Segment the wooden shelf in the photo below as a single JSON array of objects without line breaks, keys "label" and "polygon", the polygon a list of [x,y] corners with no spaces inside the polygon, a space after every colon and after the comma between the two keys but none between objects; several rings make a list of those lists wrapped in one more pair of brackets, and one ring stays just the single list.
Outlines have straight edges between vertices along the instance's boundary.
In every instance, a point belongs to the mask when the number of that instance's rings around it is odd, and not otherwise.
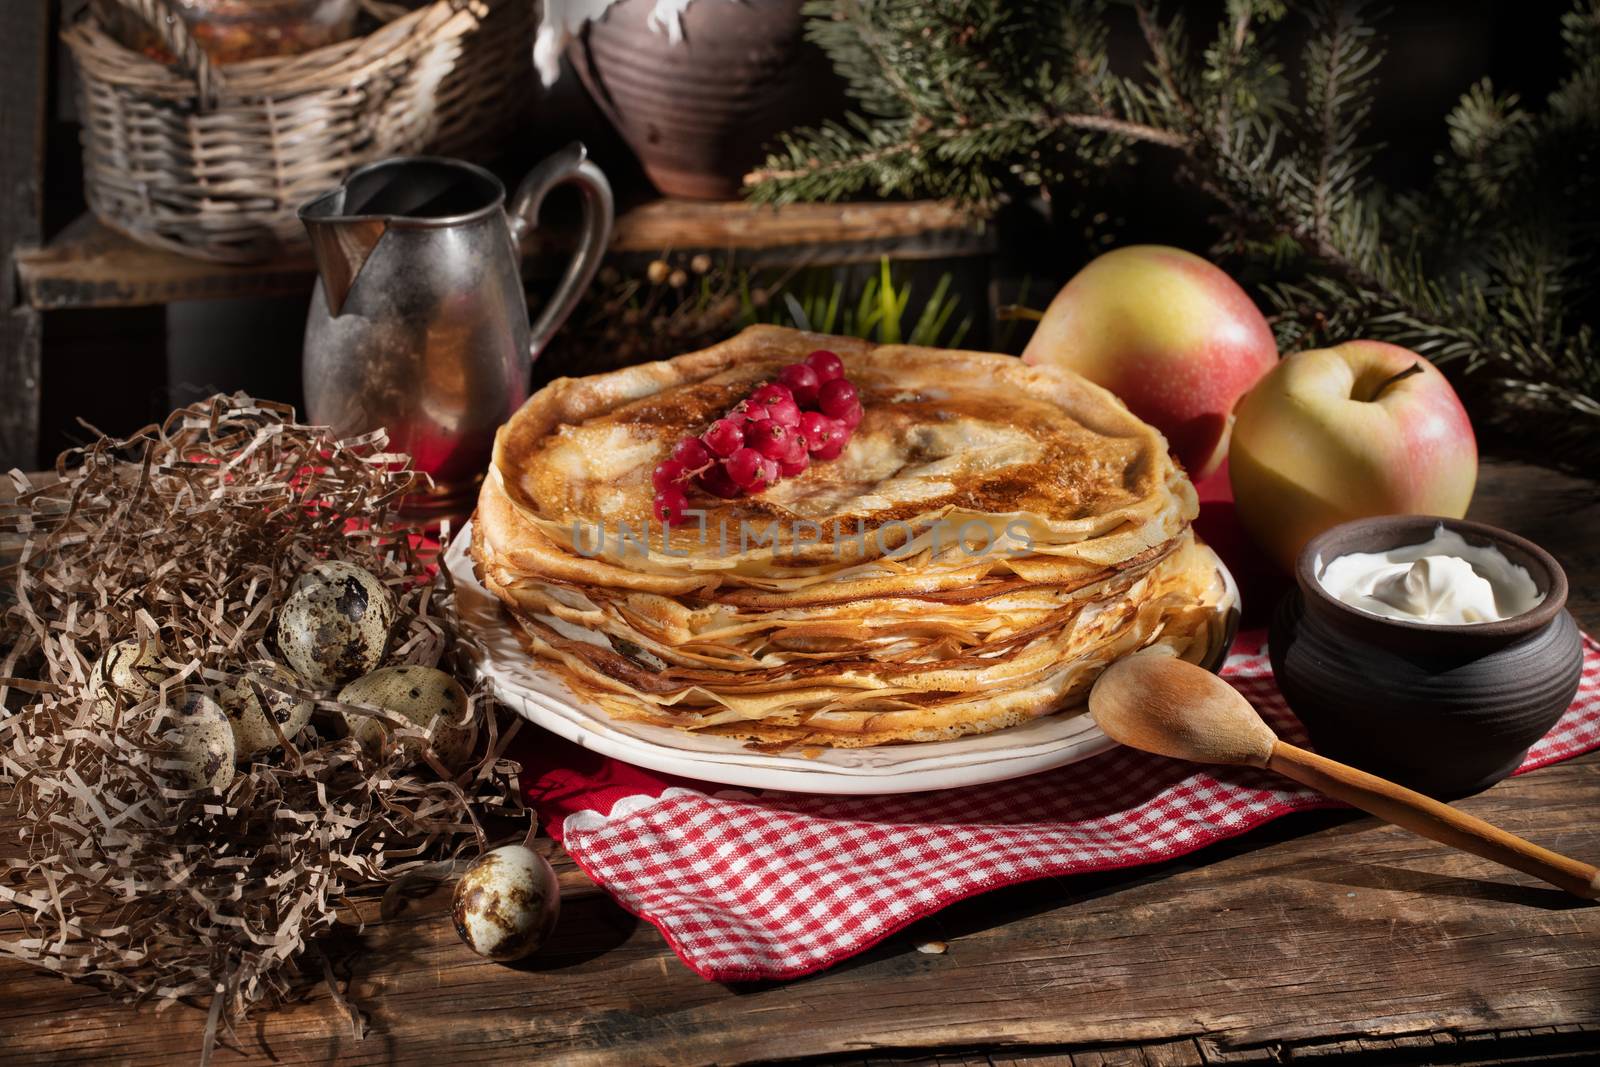
[{"label": "wooden shelf", "polygon": [[[899,259],[949,258],[984,254],[992,248],[993,234],[959,209],[941,202],[802,204],[773,208],[742,203],[656,200],[625,211],[617,220],[611,251],[619,255],[654,255],[666,250],[733,250],[750,265],[805,263],[834,264],[868,261],[887,254]],[[148,306],[181,301],[288,295],[304,292],[312,282],[310,253],[301,251],[271,262],[241,266],[215,264],[144,246],[85,215],[74,221],[44,247],[17,253],[17,269],[22,302],[36,310]],[[529,273],[554,268],[570,245],[571,235],[556,229],[530,249]]]}]

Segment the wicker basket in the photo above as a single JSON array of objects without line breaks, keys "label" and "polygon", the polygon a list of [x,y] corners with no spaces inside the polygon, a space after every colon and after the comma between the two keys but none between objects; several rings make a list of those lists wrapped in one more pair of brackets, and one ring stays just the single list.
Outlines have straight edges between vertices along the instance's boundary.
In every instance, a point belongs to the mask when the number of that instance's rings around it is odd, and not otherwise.
[{"label": "wicker basket", "polygon": [[527,0],[439,0],[397,15],[395,5],[367,4],[368,10],[396,15],[370,34],[299,55],[246,61],[220,68],[211,63],[164,0],[101,0],[127,9],[157,30],[178,62],[168,67],[118,43],[91,16],[79,19],[63,33],[80,72],[86,195],[90,207],[103,223],[149,245],[223,263],[265,260],[305,241],[295,210],[310,197],[338,183],[355,167],[386,156],[422,152],[469,155],[498,141],[515,120],[531,83],[532,4]]}]

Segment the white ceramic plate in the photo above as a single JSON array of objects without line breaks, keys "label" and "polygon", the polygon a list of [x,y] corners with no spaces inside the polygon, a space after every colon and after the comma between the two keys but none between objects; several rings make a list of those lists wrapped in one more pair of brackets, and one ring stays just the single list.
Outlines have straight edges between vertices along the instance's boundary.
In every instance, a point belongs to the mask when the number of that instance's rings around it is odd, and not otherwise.
[{"label": "white ceramic plate", "polygon": [[[493,685],[497,698],[525,718],[581,746],[647,769],[730,786],[811,793],[863,795],[927,791],[995,782],[1054,768],[1093,756],[1115,746],[1087,714],[1050,716],[1024,725],[952,741],[846,749],[811,749],[815,754],[753,752],[735,740],[613,719],[602,709],[575,695],[559,678],[539,668],[520,646],[496,599],[475,578],[469,553],[470,522],[447,549],[444,560],[456,584],[458,609],[476,671]],[[1228,615],[1205,662],[1209,669],[1219,669],[1237,626],[1239,592],[1226,568],[1220,571],[1227,589]]]}]

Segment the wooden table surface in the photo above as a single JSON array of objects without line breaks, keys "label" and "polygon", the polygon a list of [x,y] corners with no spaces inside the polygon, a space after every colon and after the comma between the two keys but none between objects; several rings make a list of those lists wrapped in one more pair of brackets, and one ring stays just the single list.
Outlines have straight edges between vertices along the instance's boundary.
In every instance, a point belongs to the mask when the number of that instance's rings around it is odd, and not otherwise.
[{"label": "wooden table surface", "polygon": [[[1293,1062],[1431,1063],[1592,1062],[1600,1044],[1600,908],[1363,817],[1327,812],[1295,816],[1175,862],[1125,872],[1042,881],[965,901],[821,975],[785,983],[726,985],[702,981],[675,959],[655,930],[627,915],[550,844],[563,884],[563,918],[550,946],[525,965],[506,967],[477,959],[459,944],[446,916],[447,892],[435,892],[390,921],[339,931],[354,951],[347,990],[368,1015],[369,1035],[360,1042],[322,989],[285,1009],[259,1013],[229,1039],[216,1062],[693,1064],[823,1057],[842,1063],[895,1062],[1179,1065]],[[203,1015],[191,1007],[134,1009],[14,963],[0,962],[0,1064],[185,1062],[198,1051]],[[1600,628],[1600,486],[1528,465],[1486,463],[1472,515],[1529,536],[1559,557],[1572,577],[1572,609],[1587,631]],[[1592,859],[1600,855],[1600,753],[1509,781],[1462,803],[1463,808],[1560,851]],[[917,950],[932,941],[947,946],[941,955]]]}]

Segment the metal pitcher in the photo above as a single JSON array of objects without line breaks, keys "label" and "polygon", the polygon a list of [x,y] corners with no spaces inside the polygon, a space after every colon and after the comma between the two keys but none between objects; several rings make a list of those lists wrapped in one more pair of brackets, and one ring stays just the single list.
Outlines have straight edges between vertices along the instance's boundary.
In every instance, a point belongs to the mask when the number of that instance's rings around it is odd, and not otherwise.
[{"label": "metal pitcher", "polygon": [[[342,186],[305,204],[298,214],[309,233],[319,276],[308,316],[302,365],[309,419],[348,436],[386,427],[391,448],[409,453],[436,486],[426,498],[406,501],[410,510],[451,509],[464,505],[489,463],[495,430],[528,398],[531,364],[570,314],[598,268],[609,237],[614,209],[609,183],[577,142],[541,163],[522,181],[508,212],[504,185],[481,167],[448,158],[400,157],[361,167]],[[584,191],[582,230],[576,255],[531,329],[520,274],[520,248],[551,188],[570,181]]]}]

